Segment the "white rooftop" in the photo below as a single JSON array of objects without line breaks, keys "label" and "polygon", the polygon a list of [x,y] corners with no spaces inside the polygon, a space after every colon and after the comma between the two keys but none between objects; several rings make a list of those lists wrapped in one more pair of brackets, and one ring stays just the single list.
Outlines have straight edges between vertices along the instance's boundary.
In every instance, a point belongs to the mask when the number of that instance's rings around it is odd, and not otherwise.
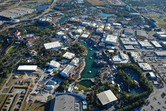
[{"label": "white rooftop", "polygon": [[23,71],[33,71],[37,70],[37,65],[19,65],[18,69],[16,70]]},{"label": "white rooftop", "polygon": [[147,71],[152,70],[151,66],[147,63],[138,63],[140,68],[144,70],[145,71]]},{"label": "white rooftop", "polygon": [[149,72],[151,78],[155,78],[156,77],[154,73],[153,72]]},{"label": "white rooftop", "polygon": [[141,46],[142,47],[154,47],[147,41],[139,41],[139,43]]},{"label": "white rooftop", "polygon": [[54,60],[50,61],[49,65],[53,67],[59,68],[60,67],[60,63]]},{"label": "white rooftop", "polygon": [[156,41],[151,41],[152,44],[157,48],[162,48],[162,46]]},{"label": "white rooftop", "polygon": [[61,47],[63,45],[58,41],[54,42],[46,43],[44,45],[45,49],[56,49]]},{"label": "white rooftop", "polygon": [[76,56],[75,55],[75,54],[70,52],[66,52],[63,56],[64,58],[71,59]]},{"label": "white rooftop", "polygon": [[106,43],[111,44],[116,44],[117,40],[117,36],[111,35],[106,35],[105,40]]},{"label": "white rooftop", "polygon": [[106,90],[108,91],[105,91],[101,93],[97,94],[97,96],[101,102],[103,106],[104,105],[105,105],[109,103],[117,100],[117,98],[113,93],[111,90]]}]

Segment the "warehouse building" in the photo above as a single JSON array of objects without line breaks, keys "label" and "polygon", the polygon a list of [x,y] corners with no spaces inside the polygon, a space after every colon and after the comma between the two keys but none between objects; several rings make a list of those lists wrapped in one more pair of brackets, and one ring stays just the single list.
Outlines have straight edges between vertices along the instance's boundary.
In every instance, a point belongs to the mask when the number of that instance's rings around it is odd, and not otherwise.
[{"label": "warehouse building", "polygon": [[142,48],[149,49],[153,49],[154,47],[147,41],[139,41],[139,43]]},{"label": "warehouse building", "polygon": [[86,98],[86,96],[76,94],[70,93],[57,93],[55,96],[55,97],[52,101],[50,109],[50,111],[83,111],[83,105],[88,105],[86,104],[82,104],[82,100],[85,100]]},{"label": "warehouse building", "polygon": [[120,38],[121,41],[123,45],[138,45],[138,44],[135,38]]},{"label": "warehouse building", "polygon": [[116,45],[117,41],[118,37],[117,39],[117,36],[113,35],[106,35],[104,41],[106,44],[112,45]]},{"label": "warehouse building", "polygon": [[48,63],[49,66],[57,70],[58,70],[61,64],[58,62],[54,60],[50,61],[50,63]]},{"label": "warehouse building", "polygon": [[72,59],[74,56],[75,58],[75,54],[70,52],[67,52],[62,56],[67,59]]},{"label": "warehouse building", "polygon": [[147,71],[152,71],[152,70],[151,66],[147,63],[138,63],[139,67],[144,71],[146,72]]},{"label": "warehouse building", "polygon": [[37,65],[19,65],[19,68],[18,66],[17,71],[29,71],[30,72],[37,71]]},{"label": "warehouse building", "polygon": [[98,94],[97,95],[98,98],[102,104],[102,105],[106,105],[116,101],[119,100],[117,98],[111,90],[107,90],[107,91],[102,92]]},{"label": "warehouse building", "polygon": [[166,51],[159,51],[155,52],[155,54],[159,57],[166,57]]},{"label": "warehouse building", "polygon": [[45,49],[54,49],[54,50],[58,49],[62,47],[62,44],[58,41],[54,42],[46,43],[44,45]]},{"label": "warehouse building", "polygon": [[125,50],[134,50],[134,47],[131,45],[124,45]]},{"label": "warehouse building", "polygon": [[128,28],[126,29],[124,29],[123,34],[128,35],[134,35],[134,31],[132,29]]},{"label": "warehouse building", "polygon": [[136,33],[136,37],[140,37],[147,38],[148,36],[146,32],[147,31],[141,30],[137,30]]},{"label": "warehouse building", "polygon": [[142,63],[143,61],[143,60],[140,55],[140,53],[136,52],[132,51],[134,52],[131,52],[131,55],[134,59],[136,63],[137,62]]},{"label": "warehouse building", "polygon": [[166,33],[164,32],[156,32],[157,37],[162,40],[166,40]]},{"label": "warehouse building", "polygon": [[162,48],[162,46],[156,41],[151,41],[151,42],[154,47],[160,49],[158,48]]},{"label": "warehouse building", "polygon": [[69,77],[70,75],[70,74],[74,68],[74,66],[69,64],[60,72],[60,75],[63,77]]}]

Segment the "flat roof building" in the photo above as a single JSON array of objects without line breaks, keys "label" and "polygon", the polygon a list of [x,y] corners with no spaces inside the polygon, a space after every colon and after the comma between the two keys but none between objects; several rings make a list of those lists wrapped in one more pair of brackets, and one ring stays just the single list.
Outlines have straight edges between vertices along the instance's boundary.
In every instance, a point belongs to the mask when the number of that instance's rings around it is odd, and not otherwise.
[{"label": "flat roof building", "polygon": [[75,66],[78,65],[79,62],[79,58],[74,58],[70,63],[70,64]]},{"label": "flat roof building", "polygon": [[114,35],[106,35],[104,41],[106,44],[112,45],[116,45],[118,37]]},{"label": "flat roof building", "polygon": [[134,50],[134,47],[131,45],[124,45],[125,50]]},{"label": "flat roof building", "polygon": [[50,61],[50,63],[48,65],[53,68],[59,69],[59,68],[61,64],[58,62],[54,60]]},{"label": "flat roof building", "polygon": [[75,55],[75,54],[70,52],[66,52],[63,56],[64,58],[71,59],[76,56]]},{"label": "flat roof building", "polygon": [[139,67],[144,71],[152,71],[152,70],[151,66],[147,63],[138,63]]},{"label": "flat roof building", "polygon": [[162,46],[156,41],[151,41],[152,45],[156,48],[162,48]]},{"label": "flat roof building", "polygon": [[150,78],[152,79],[156,79],[156,77],[154,73],[153,72],[149,72]]},{"label": "flat roof building", "polygon": [[117,55],[113,56],[112,61],[114,64],[127,63],[128,63],[129,59],[128,55],[123,53],[124,52],[119,52],[119,55]]},{"label": "flat roof building", "polygon": [[127,28],[125,29],[124,29],[123,33],[126,35],[134,35],[134,33],[133,29]]},{"label": "flat roof building", "polygon": [[66,77],[68,77],[71,72],[74,68],[74,66],[69,64],[60,72],[61,76]]},{"label": "flat roof building", "polygon": [[120,38],[121,41],[123,45],[138,45],[138,44],[135,38]]},{"label": "flat roof building", "polygon": [[20,66],[16,69],[19,71],[37,71],[37,65],[18,65]]},{"label": "flat roof building", "polygon": [[46,43],[44,45],[45,49],[58,49],[62,47],[62,44],[58,41],[54,42]]},{"label": "flat roof building", "polygon": [[107,90],[107,91],[102,92],[98,94],[97,95],[97,96],[102,104],[103,105],[104,105],[108,104],[117,100],[117,98],[113,93],[111,90]]},{"label": "flat roof building", "polygon": [[143,61],[143,60],[140,55],[140,53],[136,52],[132,51],[134,52],[131,52],[131,55],[134,59],[136,63],[137,62],[142,63]]},{"label": "flat roof building", "polygon": [[146,32],[147,31],[141,30],[137,30],[136,33],[137,38],[138,37],[142,37],[147,38],[148,36]]},{"label": "flat roof building", "polygon": [[82,108],[82,99],[86,98],[87,97],[82,97],[82,95],[75,94],[69,93],[71,94],[67,93],[58,93],[60,94],[56,94],[54,99],[52,101],[51,108],[50,106],[50,111],[80,111],[84,110]]},{"label": "flat roof building", "polygon": [[90,34],[90,33],[85,31],[84,33],[83,31],[83,33],[80,37],[84,39],[88,38]]},{"label": "flat roof building", "polygon": [[159,51],[155,52],[156,55],[160,57],[166,57],[166,51]]},{"label": "flat roof building", "polygon": [[154,47],[147,41],[139,41],[139,43],[142,48],[149,49],[153,49]]}]

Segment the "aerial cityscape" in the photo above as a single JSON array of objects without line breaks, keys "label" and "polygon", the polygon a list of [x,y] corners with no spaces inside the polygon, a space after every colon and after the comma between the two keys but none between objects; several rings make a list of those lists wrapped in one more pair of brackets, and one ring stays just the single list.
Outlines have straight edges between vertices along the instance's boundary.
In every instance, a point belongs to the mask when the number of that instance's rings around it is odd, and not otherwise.
[{"label": "aerial cityscape", "polygon": [[0,111],[166,111],[166,6],[166,0],[0,0]]}]

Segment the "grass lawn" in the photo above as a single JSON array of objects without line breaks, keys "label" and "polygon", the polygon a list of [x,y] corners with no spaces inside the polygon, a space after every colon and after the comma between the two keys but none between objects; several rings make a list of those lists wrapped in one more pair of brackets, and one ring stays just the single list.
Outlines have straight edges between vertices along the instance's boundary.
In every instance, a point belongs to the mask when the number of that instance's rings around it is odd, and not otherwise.
[{"label": "grass lawn", "polygon": [[8,50],[8,52],[9,54],[14,52],[16,48],[16,46],[11,46]]},{"label": "grass lawn", "polygon": [[5,83],[6,82],[6,78],[1,78],[0,81],[0,91],[1,89]]},{"label": "grass lawn", "polygon": [[44,111],[45,107],[44,103],[31,103],[33,104],[29,103],[26,105],[28,105],[28,109],[26,110],[31,111]]},{"label": "grass lawn", "polygon": [[105,4],[104,0],[86,0],[93,5],[105,5]]},{"label": "grass lawn", "polygon": [[1,106],[1,105],[5,98],[5,95],[0,95],[0,108]]},{"label": "grass lawn", "polygon": [[6,88],[1,92],[3,93],[7,93],[8,92],[10,88]]}]

